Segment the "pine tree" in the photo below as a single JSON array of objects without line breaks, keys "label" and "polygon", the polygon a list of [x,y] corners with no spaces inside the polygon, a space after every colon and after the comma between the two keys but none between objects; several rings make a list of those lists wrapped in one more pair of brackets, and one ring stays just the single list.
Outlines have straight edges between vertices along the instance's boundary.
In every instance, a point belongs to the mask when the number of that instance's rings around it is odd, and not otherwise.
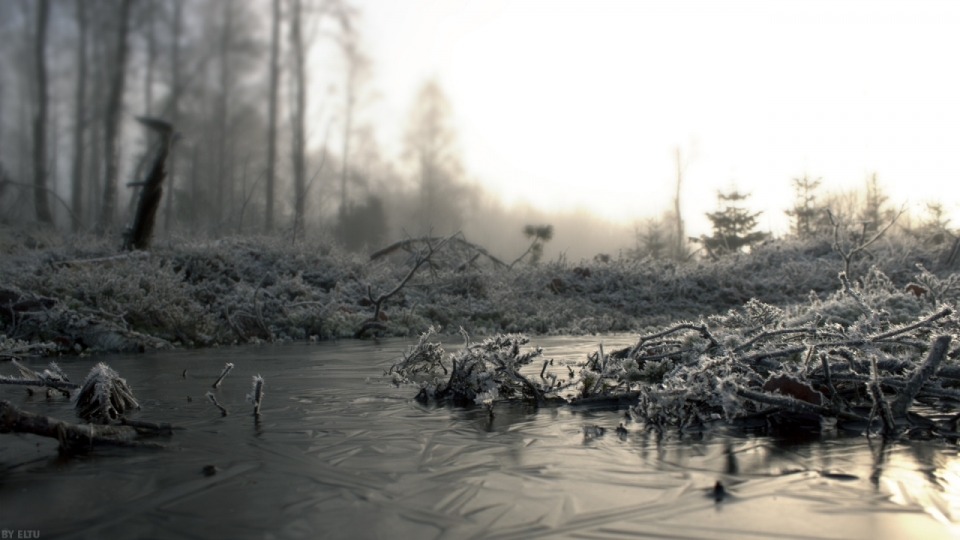
[{"label": "pine tree", "polygon": [[877,174],[873,173],[866,181],[866,198],[864,202],[864,207],[861,212],[861,220],[865,226],[865,232],[875,232],[882,226],[881,222],[886,220],[890,211],[885,211],[883,207],[889,198],[884,191],[877,178]]},{"label": "pine tree", "polygon": [[664,232],[665,225],[664,220],[652,219],[648,219],[645,228],[642,230],[638,227],[635,231],[637,246],[635,253],[636,258],[640,258],[648,256],[654,259],[660,259],[667,255],[671,247],[676,247],[677,243],[671,242],[673,238]]},{"label": "pine tree", "polygon": [[735,187],[731,192],[725,193],[718,191],[718,204],[721,208],[718,212],[705,214],[713,225],[713,236],[703,238],[704,245],[711,250],[732,252],[739,251],[745,247],[750,247],[766,239],[769,235],[763,232],[755,231],[757,224],[757,218],[762,212],[751,213],[740,205],[751,195],[740,193]]},{"label": "pine tree", "polygon": [[817,216],[822,210],[815,205],[815,191],[820,186],[822,178],[812,180],[805,174],[802,179],[793,178],[792,182],[796,196],[794,207],[784,212],[792,218],[791,230],[794,235],[799,238],[804,239],[814,236],[818,228]]}]

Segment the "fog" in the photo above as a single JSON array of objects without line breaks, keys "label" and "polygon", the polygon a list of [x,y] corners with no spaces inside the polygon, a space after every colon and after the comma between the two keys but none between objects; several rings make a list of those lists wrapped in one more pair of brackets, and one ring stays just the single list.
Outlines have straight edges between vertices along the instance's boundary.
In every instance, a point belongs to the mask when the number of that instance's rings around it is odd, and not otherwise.
[{"label": "fog", "polygon": [[177,130],[155,234],[166,238],[269,234],[336,238],[352,250],[369,250],[408,236],[447,235],[457,231],[508,261],[530,246],[526,225],[553,225],[553,236],[544,244],[543,259],[658,253],[662,242],[684,255],[696,250],[686,239],[710,235],[726,200],[717,194],[741,193],[763,238],[798,233],[796,181],[822,177],[818,200],[847,205],[848,214],[888,218],[907,202],[907,225],[930,222],[946,228],[958,205],[951,193],[960,109],[953,98],[960,86],[946,66],[956,61],[957,39],[943,29],[955,9],[943,4],[924,4],[913,12],[888,4],[831,11],[827,5],[777,9],[734,3],[716,7],[694,2],[669,7],[543,3],[307,0],[48,0],[0,2],[0,221],[15,226],[45,224],[64,232],[117,233],[130,223],[141,184],[159,144],[137,116],[167,121]]}]

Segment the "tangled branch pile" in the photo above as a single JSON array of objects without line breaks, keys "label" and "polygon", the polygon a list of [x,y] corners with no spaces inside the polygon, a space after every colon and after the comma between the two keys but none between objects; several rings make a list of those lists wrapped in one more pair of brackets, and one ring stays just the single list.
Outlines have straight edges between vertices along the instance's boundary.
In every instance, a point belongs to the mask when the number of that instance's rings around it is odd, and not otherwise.
[{"label": "tangled branch pile", "polygon": [[521,347],[529,342],[528,338],[517,334],[498,335],[473,345],[464,331],[463,336],[466,342],[463,349],[444,358],[444,352],[440,344],[428,340],[436,331],[431,327],[409,351],[388,370],[395,384],[414,383],[421,385],[417,400],[447,400],[460,404],[475,403],[489,406],[497,399],[525,399],[543,403],[549,397],[555,397],[570,385],[561,383],[555,375],[544,376],[543,370],[539,381],[521,374],[522,368],[529,365],[536,359],[542,356],[542,350],[538,348],[521,352]]},{"label": "tangled branch pile", "polygon": [[930,411],[914,405],[953,409],[960,401],[960,347],[949,349],[960,335],[956,311],[960,282],[956,274],[942,281],[921,267],[913,288],[899,289],[875,267],[856,285],[840,274],[843,289],[822,300],[814,294],[806,304],[784,309],[752,299],[739,308],[694,322],[686,321],[643,336],[631,347],[605,354],[602,347],[581,364],[577,376],[560,385],[545,366],[537,383],[519,370],[540,354],[517,355],[517,345],[527,342],[522,336],[498,336],[443,359],[439,345],[428,342],[429,332],[393,367],[400,381],[421,382],[420,397],[489,403],[501,398],[543,399],[544,395],[562,396],[573,402],[631,399],[633,419],[655,427],[689,429],[721,421],[734,422],[745,417],[770,419],[780,423],[815,422],[828,418],[869,430],[876,420],[887,436],[909,428],[912,435],[959,438],[960,413],[937,423]]}]

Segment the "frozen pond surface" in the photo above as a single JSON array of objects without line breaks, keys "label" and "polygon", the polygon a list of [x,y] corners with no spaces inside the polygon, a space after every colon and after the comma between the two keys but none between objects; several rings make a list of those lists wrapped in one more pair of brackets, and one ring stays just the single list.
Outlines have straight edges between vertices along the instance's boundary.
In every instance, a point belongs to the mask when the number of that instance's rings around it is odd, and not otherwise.
[{"label": "frozen pond surface", "polygon": [[[879,442],[835,432],[798,441],[760,435],[695,434],[659,436],[628,423],[626,435],[616,433],[625,411],[499,405],[492,422],[484,410],[423,406],[412,400],[415,388],[391,386],[381,374],[409,343],[406,339],[232,348],[65,360],[60,365],[73,381],[80,381],[95,362],[104,360],[127,380],[144,409],[134,418],[170,422],[187,428],[164,441],[167,450],[100,449],[84,458],[59,459],[54,441],[32,436],[0,435],[0,529],[38,531],[41,538],[95,537],[280,538],[622,538],[938,538],[960,533],[960,466],[957,447],[938,442],[902,442],[881,447]],[[74,421],[74,414],[65,398],[28,397],[21,387],[0,387],[0,396],[29,411]],[[574,363],[596,348],[597,337],[533,338],[547,357]],[[256,373],[266,380],[261,419],[256,422],[244,398]],[[216,394],[231,415],[224,417],[204,397],[226,361],[236,365]],[[602,338],[608,348],[632,343],[629,335]],[[712,486],[721,481],[730,495],[716,503]],[[457,338],[443,337],[448,351],[458,347]],[[0,364],[2,374],[16,373],[10,364]],[[216,475],[204,476],[206,465],[217,466]],[[46,363],[36,359],[27,363],[37,369]]]}]

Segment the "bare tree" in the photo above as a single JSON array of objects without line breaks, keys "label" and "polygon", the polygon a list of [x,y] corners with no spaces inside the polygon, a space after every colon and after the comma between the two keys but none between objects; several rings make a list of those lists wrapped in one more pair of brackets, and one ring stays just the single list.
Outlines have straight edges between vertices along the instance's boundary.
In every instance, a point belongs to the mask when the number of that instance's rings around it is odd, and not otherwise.
[{"label": "bare tree", "polygon": [[166,122],[146,117],[139,117],[138,121],[158,134],[160,141],[160,145],[147,178],[143,183],[133,225],[126,234],[124,245],[124,250],[147,249],[150,244],[154,228],[156,215],[162,200],[163,182],[167,175],[165,166],[174,137],[173,126]]},{"label": "bare tree", "polygon": [[[167,105],[172,125],[177,126],[179,122],[180,109],[179,104],[180,89],[182,84],[181,79],[181,38],[183,26],[183,0],[174,0],[174,9],[172,21],[170,63],[171,91]],[[170,148],[168,188],[164,214],[164,232],[169,232],[172,224],[174,199],[173,199],[176,164],[175,148]]]},{"label": "bare tree", "polygon": [[122,0],[117,17],[117,32],[112,75],[104,117],[104,127],[105,151],[104,160],[106,168],[103,189],[103,199],[98,230],[101,234],[106,232],[113,227],[116,212],[117,182],[119,171],[119,134],[127,60],[129,49],[128,38],[130,13],[132,0]]},{"label": "bare tree", "polygon": [[337,3],[336,8],[342,32],[338,40],[346,65],[346,75],[344,83],[344,106],[343,143],[341,178],[341,189],[340,216],[342,221],[346,214],[347,204],[348,177],[350,168],[350,145],[353,134],[354,115],[359,104],[362,87],[370,77],[371,60],[360,50],[360,39],[352,20],[355,16],[355,11],[345,4]]},{"label": "bare tree", "polygon": [[36,32],[34,38],[37,103],[33,133],[34,197],[36,217],[41,223],[53,223],[47,197],[46,182],[46,130],[48,110],[48,96],[46,62],[46,39],[50,7],[49,0],[40,0],[38,7]]},{"label": "bare tree", "polygon": [[420,188],[420,209],[421,227],[426,230],[432,226],[439,227],[444,232],[448,229],[455,229],[459,226],[460,212],[457,189],[457,178],[463,172],[456,144],[456,133],[452,125],[452,113],[450,104],[436,80],[430,79],[422,85],[411,112],[405,140],[407,158],[413,161],[419,172]]},{"label": "bare tree", "polygon": [[146,26],[146,35],[147,57],[146,68],[144,74],[144,108],[148,117],[152,114],[153,98],[153,83],[155,67],[157,56],[157,45],[155,20],[158,13],[158,4],[153,0],[147,0],[142,7],[141,15]]},{"label": "bare tree", "polygon": [[294,205],[295,209],[294,224],[294,238],[298,237],[302,232],[305,208],[305,127],[306,105],[306,76],[305,67],[306,45],[303,35],[301,21],[302,11],[301,0],[292,0],[291,15],[291,32],[290,36],[293,53],[293,70],[294,100],[292,115],[292,159],[295,196]]},{"label": "bare tree", "polygon": [[272,5],[271,39],[270,52],[269,81],[268,132],[267,163],[265,189],[266,193],[265,200],[265,231],[270,232],[274,227],[274,207],[276,158],[278,87],[280,77],[279,60],[280,22],[281,15],[280,0],[273,0]]},{"label": "bare tree", "polygon": [[683,169],[681,158],[681,152],[678,146],[675,151],[677,174],[676,190],[674,202],[675,221],[676,231],[676,245],[675,247],[677,256],[680,256],[684,250],[684,224],[681,213],[680,198]]},{"label": "bare tree", "polygon": [[230,55],[233,35],[234,2],[227,1],[222,3],[223,9],[223,26],[221,31],[219,49],[220,75],[220,92],[217,107],[218,120],[216,186],[217,202],[217,222],[219,226],[224,214],[223,208],[226,197],[227,155],[227,144],[230,137],[228,130],[230,97],[232,86]]},{"label": "bare tree", "polygon": [[77,67],[77,77],[75,95],[75,105],[73,143],[74,152],[73,156],[71,180],[71,203],[74,216],[73,225],[74,232],[78,231],[82,225],[83,207],[83,179],[85,134],[87,118],[86,88],[87,80],[87,36],[88,32],[87,3],[83,0],[76,0],[75,5],[76,24],[78,28]]}]

